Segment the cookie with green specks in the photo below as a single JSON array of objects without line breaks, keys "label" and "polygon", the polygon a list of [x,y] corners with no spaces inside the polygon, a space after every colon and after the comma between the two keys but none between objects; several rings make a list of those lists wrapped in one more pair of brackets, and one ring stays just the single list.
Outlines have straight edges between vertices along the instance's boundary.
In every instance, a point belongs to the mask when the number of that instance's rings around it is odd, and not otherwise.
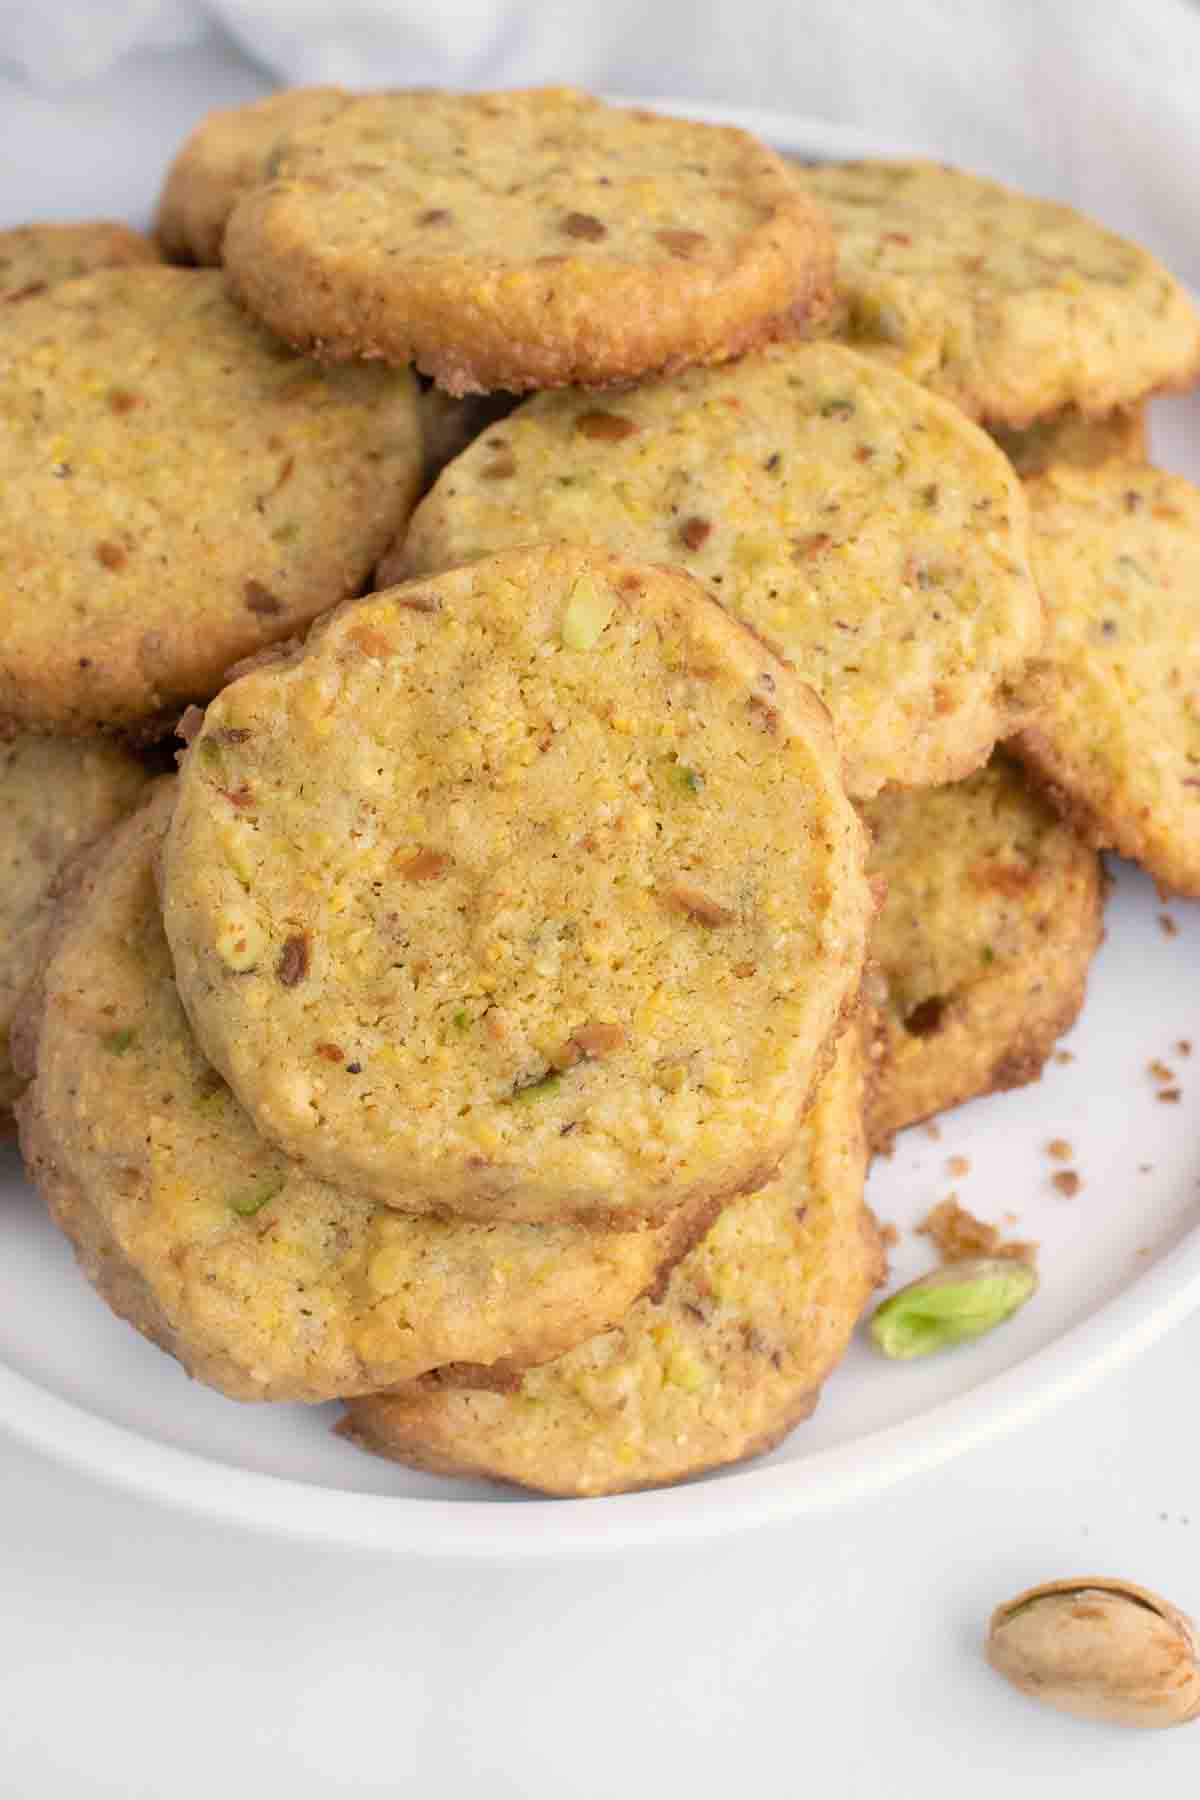
[{"label": "cookie with green specks", "polygon": [[1115,849],[1143,865],[1165,889],[1200,897],[1200,491],[1185,479],[1141,463],[1116,460],[1090,470],[1059,465],[1027,483],[1033,527],[1033,565],[1047,611],[1047,644],[1027,683],[1026,698],[1035,716],[1012,745],[1091,845]]},{"label": "cookie with green specks", "polygon": [[181,994],[202,1046],[266,1135],[321,1176],[400,1208],[498,1220],[573,1219],[607,1229],[664,1219],[680,1205],[727,1199],[764,1182],[789,1146],[835,1030],[857,990],[870,912],[862,828],[844,793],[825,712],[793,673],[684,574],[561,544],[517,550],[370,596],[321,621],[301,653],[235,681],[211,705],[188,753],[163,861],[164,915]]},{"label": "cookie with green specks", "polygon": [[452,393],[625,382],[658,370],[726,359],[826,316],[833,285],[832,240],[823,210],[794,183],[783,161],[746,132],[615,107],[565,87],[482,94],[388,93],[357,96],[320,124],[295,132],[280,144],[271,178],[247,194],[230,216],[223,249],[229,276],[240,299],[286,340],[327,358],[375,357],[415,365]]},{"label": "cookie with green specks", "polygon": [[1082,1005],[1088,969],[1102,938],[1104,879],[1099,860],[1031,787],[1019,768],[1001,756],[961,783],[934,790],[881,794],[862,809],[874,842],[870,867],[886,892],[873,932],[870,989],[875,1008],[874,1062],[867,1112],[869,1142],[882,1151],[898,1129],[984,1093],[1022,1085],[1037,1077],[1056,1040],[1074,1021]]},{"label": "cookie with green specks", "polygon": [[567,1226],[480,1225],[409,1217],[315,1179],[267,1144],[198,1050],[177,997],[155,889],[154,862],[174,799],[171,783],[163,783],[146,808],[102,845],[78,877],[55,922],[48,960],[17,1035],[17,1052],[34,1081],[20,1104],[22,1143],[28,1166],[55,1218],[73,1242],[83,1270],[111,1306],[198,1377],[234,1398],[315,1401],[386,1387],[448,1361],[526,1363],[555,1355],[621,1316],[704,1231],[712,1209],[683,1210],[659,1231],[598,1233]]},{"label": "cookie with green specks", "polygon": [[847,1032],[794,1148],[766,1188],[727,1207],[702,1241],[676,1266],[662,1293],[639,1301],[619,1324],[551,1362],[501,1385],[478,1389],[434,1375],[393,1392],[352,1402],[339,1431],[365,1448],[433,1473],[484,1476],[556,1495],[591,1496],[668,1484],[766,1451],[813,1410],[821,1385],[839,1359],[884,1267],[877,1230],[863,1200],[866,1154],[862,1126],[862,1064],[857,1027]]},{"label": "cookie with green specks", "polygon": [[956,402],[975,418],[1020,427],[1069,405],[1095,416],[1133,403],[1153,391],[1190,385],[1200,373],[1200,318],[1185,290],[1149,252],[1064,205],[1032,197],[982,177],[932,162],[879,160],[807,167],[795,174],[801,187],[829,210],[838,244],[840,328],[849,340]]},{"label": "cookie with green specks", "polygon": [[66,280],[78,278],[101,269],[161,263],[161,254],[150,240],[122,223],[110,221],[84,221],[72,223],[32,223],[0,230],[0,308],[29,299]]},{"label": "cookie with green specks", "polygon": [[8,1038],[19,998],[38,967],[49,926],[52,889],[66,862],[112,827],[136,806],[146,784],[146,770],[129,752],[116,745],[20,736],[0,743],[0,1131],[23,1084],[12,1069]]},{"label": "cookie with green specks", "polygon": [[413,515],[408,533],[380,569],[380,583],[431,571],[513,544],[551,538],[600,543],[619,553],[684,566],[790,661],[831,711],[852,796],[869,796],[885,784],[920,785],[956,780],[980,764],[1016,721],[1009,691],[1042,638],[1041,608],[1027,565],[1027,505],[1013,469],[994,443],[956,408],[901,376],[836,343],[816,342],[777,348],[718,369],[695,369],[606,398],[578,389],[533,397],[477,440],[447,468]]},{"label": "cookie with green specks", "polygon": [[6,614],[0,640],[0,724],[75,736],[112,728],[154,737],[190,702],[208,699],[234,661],[302,629],[317,613],[361,590],[387,541],[404,521],[421,483],[423,454],[414,378],[407,372],[362,367],[328,372],[296,356],[242,314],[226,295],[219,272],[143,267],[108,271],[65,283],[10,309],[0,333],[0,561],[4,570]]},{"label": "cookie with green specks", "polygon": [[171,164],[159,199],[154,234],[170,261],[208,266],[219,265],[226,220],[239,199],[268,175],[275,146],[289,133],[331,117],[350,97],[343,89],[329,86],[291,88],[240,106],[208,113],[189,135]]},{"label": "cookie with green specks", "polygon": [[1136,405],[1093,418],[1072,407],[1019,431],[1000,426],[991,428],[991,433],[1023,479],[1041,473],[1059,462],[1090,468],[1114,458],[1145,462],[1148,452],[1145,407]]}]

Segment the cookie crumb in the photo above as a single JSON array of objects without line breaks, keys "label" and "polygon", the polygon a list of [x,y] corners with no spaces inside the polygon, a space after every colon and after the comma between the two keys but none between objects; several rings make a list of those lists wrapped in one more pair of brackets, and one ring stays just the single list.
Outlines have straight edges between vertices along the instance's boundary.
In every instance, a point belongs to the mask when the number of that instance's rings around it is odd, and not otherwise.
[{"label": "cookie crumb", "polygon": [[1158,914],[1158,922],[1163,933],[1169,937],[1177,936],[1179,928],[1177,923],[1171,915],[1164,912]]},{"label": "cookie crumb", "polygon": [[1057,1171],[1052,1178],[1052,1184],[1059,1193],[1068,1198],[1072,1198],[1078,1194],[1083,1186],[1083,1181],[1078,1172],[1072,1169]]},{"label": "cookie crumb", "polygon": [[927,1121],[923,1126],[923,1130],[926,1136],[935,1141],[940,1141],[941,1137],[941,1127],[934,1121]]},{"label": "cookie crumb", "polygon": [[1175,1080],[1174,1072],[1171,1068],[1159,1059],[1154,1059],[1148,1065],[1149,1072],[1155,1080],[1161,1083],[1171,1083]]},{"label": "cookie crumb", "polygon": [[1178,1103],[1181,1099],[1181,1088],[1176,1087],[1164,1087],[1159,1089],[1156,1095],[1157,1100],[1162,1103],[1173,1104]]},{"label": "cookie crumb", "polygon": [[1179,1039],[1175,1045],[1175,1050],[1178,1055],[1185,1058],[1191,1055],[1192,1051],[1192,1041],[1188,1039]]},{"label": "cookie crumb", "polygon": [[1061,1066],[1065,1066],[1073,1063],[1075,1059],[1074,1054],[1070,1051],[1065,1049],[1061,1049],[1055,1052],[1054,1059],[1055,1063]]},{"label": "cookie crumb", "polygon": [[968,1157],[961,1155],[954,1155],[947,1160],[947,1171],[953,1177],[962,1177],[969,1174],[971,1165]]},{"label": "cookie crumb", "polygon": [[930,1237],[943,1262],[948,1263],[975,1256],[994,1256],[1033,1263],[1038,1245],[1025,1241],[1004,1242],[997,1227],[974,1217],[958,1203],[957,1195],[951,1194],[931,1210],[917,1227],[917,1234]]},{"label": "cookie crumb", "polygon": [[1047,1143],[1046,1148],[1047,1154],[1055,1160],[1064,1162],[1069,1161],[1073,1155],[1073,1148],[1070,1142],[1063,1138],[1054,1138]]},{"label": "cookie crumb", "polygon": [[899,1232],[894,1223],[879,1221],[878,1226],[880,1240],[885,1250],[890,1250],[896,1247],[899,1241]]}]

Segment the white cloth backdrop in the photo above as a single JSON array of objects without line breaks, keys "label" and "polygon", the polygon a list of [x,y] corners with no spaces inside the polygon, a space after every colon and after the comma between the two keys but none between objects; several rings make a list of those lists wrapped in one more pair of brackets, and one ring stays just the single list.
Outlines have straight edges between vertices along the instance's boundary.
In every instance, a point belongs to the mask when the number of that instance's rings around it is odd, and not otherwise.
[{"label": "white cloth backdrop", "polygon": [[1200,4],[1192,0],[584,0],[208,0],[0,0],[0,61],[47,89],[94,81],[130,49],[194,42],[208,30],[224,30],[274,81],[479,87],[570,81],[616,95],[660,95],[777,109],[866,129],[884,141],[928,150],[1081,204],[1154,246],[1171,245],[1177,271],[1200,288],[1200,213],[1193,194],[1200,163]]}]

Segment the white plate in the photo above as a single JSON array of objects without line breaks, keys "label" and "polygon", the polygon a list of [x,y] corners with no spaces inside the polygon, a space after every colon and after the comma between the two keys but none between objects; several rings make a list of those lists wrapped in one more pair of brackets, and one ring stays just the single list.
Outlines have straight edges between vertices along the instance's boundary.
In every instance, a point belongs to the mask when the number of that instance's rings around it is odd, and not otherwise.
[{"label": "white plate", "polygon": [[[887,1363],[856,1341],[813,1418],[767,1459],[671,1490],[574,1503],[536,1500],[478,1483],[438,1481],[361,1454],[330,1435],[338,1408],[244,1407],[191,1383],[179,1368],[111,1316],[78,1277],[71,1256],[22,1178],[15,1151],[0,1151],[0,1424],[45,1452],[101,1479],[188,1510],[291,1537],[410,1553],[518,1557],[681,1545],[851,1502],[934,1465],[1062,1401],[1144,1347],[1200,1303],[1200,919],[1192,906],[1163,904],[1143,876],[1122,868],[1082,1022],[1065,1044],[1074,1060],[1051,1064],[1036,1087],[977,1102],[943,1120],[938,1141],[918,1127],[872,1173],[869,1199],[900,1230],[893,1275],[903,1281],[930,1262],[928,1247],[910,1231],[933,1203],[955,1189],[971,1212],[1040,1242],[1038,1298],[1006,1328],[975,1346],[913,1366]],[[841,155],[896,149],[826,125],[674,103],[673,109],[745,124],[788,150]],[[1200,480],[1200,400],[1156,401],[1151,426],[1158,461]],[[1070,1200],[1053,1190],[1048,1139],[1069,1139],[1084,1189]],[[1156,1058],[1178,1072],[1180,1103],[1160,1103],[1147,1065]],[[0,186],[3,221],[27,211],[24,194]],[[90,202],[97,212],[119,209],[98,172]],[[164,163],[178,132],[164,118],[160,154]],[[970,1172],[954,1179],[946,1167],[952,1155],[970,1159]],[[43,211],[65,210],[52,182]],[[1196,1036],[1190,1060],[1175,1048]],[[76,165],[70,203],[80,210]]]}]

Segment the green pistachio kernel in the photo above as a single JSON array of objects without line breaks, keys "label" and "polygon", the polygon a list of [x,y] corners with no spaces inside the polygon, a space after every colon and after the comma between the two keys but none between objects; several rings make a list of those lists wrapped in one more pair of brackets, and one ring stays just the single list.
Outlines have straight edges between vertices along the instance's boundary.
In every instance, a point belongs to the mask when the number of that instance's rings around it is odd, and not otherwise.
[{"label": "green pistachio kernel", "polygon": [[511,1104],[524,1104],[547,1097],[556,1092],[562,1083],[562,1076],[558,1071],[551,1070],[539,1079],[516,1088],[509,1098]]},{"label": "green pistachio kernel", "polygon": [[590,650],[597,644],[615,609],[615,596],[589,577],[583,575],[574,585],[563,616],[561,631],[562,642],[565,648],[573,650]]},{"label": "green pistachio kernel", "polygon": [[136,1043],[137,1032],[129,1027],[113,1031],[105,1035],[102,1040],[104,1048],[112,1054],[122,1056]]},{"label": "green pistachio kernel", "polygon": [[245,1217],[253,1216],[268,1202],[279,1194],[286,1184],[287,1176],[279,1171],[262,1177],[241,1193],[232,1197],[229,1203],[232,1210],[240,1216]]},{"label": "green pistachio kernel", "polygon": [[871,1337],[884,1355],[896,1359],[909,1359],[927,1355],[985,1335],[1011,1317],[1037,1290],[1037,1276],[1032,1266],[1020,1260],[1001,1258],[972,1258],[949,1264],[905,1286],[880,1304],[870,1322]]},{"label": "green pistachio kernel", "polygon": [[469,1014],[466,1010],[459,1008],[452,1016],[452,1023],[455,1029],[463,1033],[468,1029],[470,1022]]},{"label": "green pistachio kernel", "polygon": [[674,764],[674,779],[679,786],[686,791],[696,795],[702,792],[705,784],[703,776],[697,771],[685,765]]}]

